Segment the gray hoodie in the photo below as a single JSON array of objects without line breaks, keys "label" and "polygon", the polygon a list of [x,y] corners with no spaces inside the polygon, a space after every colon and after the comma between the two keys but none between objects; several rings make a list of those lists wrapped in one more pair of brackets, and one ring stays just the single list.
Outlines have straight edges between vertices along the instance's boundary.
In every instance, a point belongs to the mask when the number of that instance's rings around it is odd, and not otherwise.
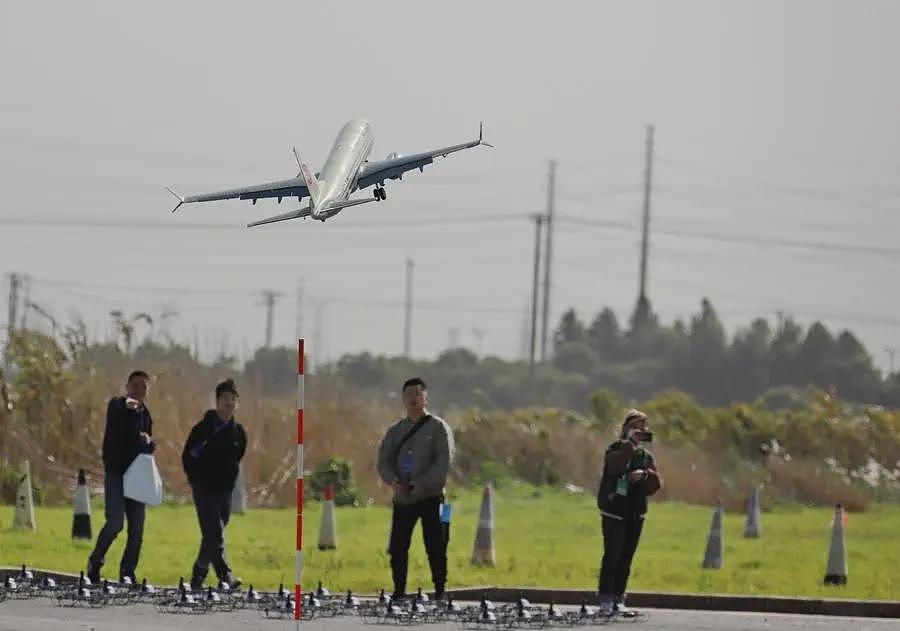
[{"label": "gray hoodie", "polygon": [[[404,481],[408,479],[416,482],[412,492],[407,489],[396,491],[393,500],[396,505],[407,506],[423,500],[440,496],[443,492],[449,470],[454,454],[454,443],[452,431],[447,423],[442,419],[426,412],[428,419],[422,427],[410,438],[405,442],[398,453],[397,446],[415,423],[408,418],[401,419],[389,428],[380,444],[377,468],[380,476],[387,485],[396,480]],[[401,473],[404,459],[410,460],[411,470],[408,475]]]}]

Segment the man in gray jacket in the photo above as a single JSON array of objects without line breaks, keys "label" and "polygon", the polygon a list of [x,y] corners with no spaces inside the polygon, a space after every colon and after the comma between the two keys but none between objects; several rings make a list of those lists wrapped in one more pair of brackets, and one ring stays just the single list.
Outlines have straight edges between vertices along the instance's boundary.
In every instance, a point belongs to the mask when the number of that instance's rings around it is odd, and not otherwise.
[{"label": "man in gray jacket", "polygon": [[447,567],[446,543],[439,515],[445,485],[454,450],[453,432],[444,420],[427,412],[427,392],[425,382],[418,377],[405,381],[401,394],[408,415],[391,426],[384,437],[379,449],[378,470],[381,479],[393,488],[393,514],[389,547],[395,599],[405,597],[408,565],[408,552],[415,523],[421,518],[424,541],[437,599],[443,598],[446,583]]}]

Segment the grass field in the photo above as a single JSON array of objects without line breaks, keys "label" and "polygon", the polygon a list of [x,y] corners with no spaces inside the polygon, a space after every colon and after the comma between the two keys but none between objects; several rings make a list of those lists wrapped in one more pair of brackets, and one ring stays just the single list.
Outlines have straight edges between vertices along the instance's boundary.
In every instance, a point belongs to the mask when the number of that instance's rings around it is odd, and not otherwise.
[{"label": "grass field", "polygon": [[[652,504],[629,585],[634,590],[817,596],[874,599],[900,599],[900,507],[884,505],[850,515],[847,530],[849,581],[844,588],[822,586],[830,534],[831,509],[790,507],[763,514],[761,540],[743,540],[743,515],[731,514],[725,516],[725,567],[721,570],[700,569],[712,509],[670,502]],[[496,568],[474,568],[469,565],[481,493],[465,491],[455,498],[449,555],[449,586],[498,585],[595,589],[602,546],[598,516],[591,496],[509,485],[495,493],[495,542],[497,561]],[[304,583],[313,587],[319,579],[333,590],[371,591],[391,587],[386,549],[390,517],[387,506],[337,510],[338,550],[323,552],[316,549],[321,507],[312,502],[305,508]],[[294,510],[255,509],[234,518],[227,532],[230,563],[244,580],[262,588],[294,583]],[[37,533],[12,532],[12,507],[0,507],[0,566],[18,564],[76,572],[83,568],[92,544],[70,540],[72,512],[66,508],[37,508]],[[200,536],[192,506],[166,506],[149,509],[139,574],[158,584],[170,584],[189,574]],[[428,568],[418,527],[410,557],[410,589],[420,584],[430,589]],[[124,532],[112,547],[105,570],[115,577],[124,541]],[[92,522],[95,534],[102,525],[102,510],[95,506]]]}]

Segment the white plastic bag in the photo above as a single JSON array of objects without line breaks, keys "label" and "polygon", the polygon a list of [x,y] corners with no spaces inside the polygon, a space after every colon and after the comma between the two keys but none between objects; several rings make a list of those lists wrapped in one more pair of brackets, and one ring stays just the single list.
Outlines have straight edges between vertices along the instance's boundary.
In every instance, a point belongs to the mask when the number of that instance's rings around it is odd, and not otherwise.
[{"label": "white plastic bag", "polygon": [[124,496],[136,501],[153,506],[159,506],[163,499],[163,487],[162,480],[153,456],[149,454],[139,454],[129,467],[124,476]]}]

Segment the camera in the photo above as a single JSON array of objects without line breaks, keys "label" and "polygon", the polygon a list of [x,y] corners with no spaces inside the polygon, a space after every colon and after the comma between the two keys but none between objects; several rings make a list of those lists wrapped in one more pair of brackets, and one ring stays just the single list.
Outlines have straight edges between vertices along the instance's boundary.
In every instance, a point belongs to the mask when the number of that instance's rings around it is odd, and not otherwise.
[{"label": "camera", "polygon": [[635,438],[643,442],[652,442],[653,438],[653,433],[649,430],[644,430],[635,432]]}]

